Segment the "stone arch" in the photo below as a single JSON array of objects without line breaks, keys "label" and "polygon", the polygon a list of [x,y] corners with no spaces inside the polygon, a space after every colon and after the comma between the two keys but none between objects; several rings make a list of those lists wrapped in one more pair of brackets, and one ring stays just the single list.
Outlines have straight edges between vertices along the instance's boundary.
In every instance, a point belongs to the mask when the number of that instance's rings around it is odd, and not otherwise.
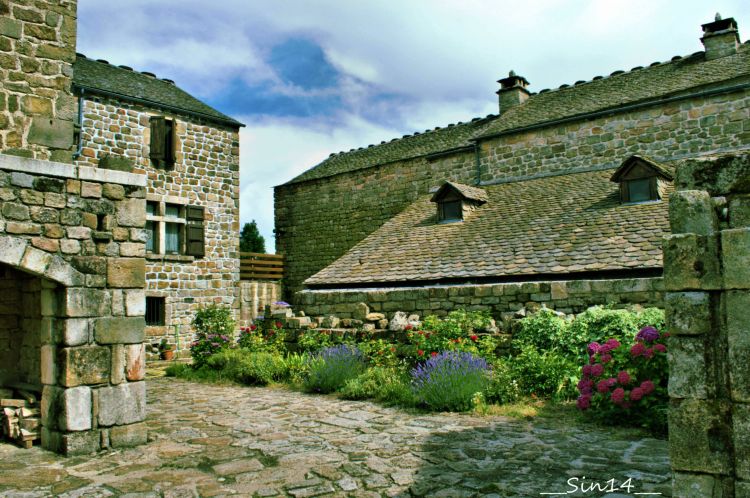
[{"label": "stone arch", "polygon": [[59,255],[46,252],[37,248],[30,244],[28,239],[6,235],[0,235],[0,262],[14,268],[49,280],[66,287],[76,287],[83,286],[85,282],[85,276]]}]

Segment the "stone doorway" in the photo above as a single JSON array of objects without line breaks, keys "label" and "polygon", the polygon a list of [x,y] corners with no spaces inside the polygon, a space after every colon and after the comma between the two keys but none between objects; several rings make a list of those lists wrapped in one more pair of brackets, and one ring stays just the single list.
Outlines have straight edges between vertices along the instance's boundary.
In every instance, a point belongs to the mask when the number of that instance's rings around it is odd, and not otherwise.
[{"label": "stone doorway", "polygon": [[3,420],[6,434],[14,434],[13,439],[28,446],[41,440],[42,420],[46,414],[42,414],[42,408],[49,412],[50,404],[43,399],[43,378],[49,383],[54,374],[54,359],[43,345],[53,343],[59,286],[51,281],[0,263],[0,398],[24,402],[24,406],[15,405],[3,406],[4,414],[11,420]]}]

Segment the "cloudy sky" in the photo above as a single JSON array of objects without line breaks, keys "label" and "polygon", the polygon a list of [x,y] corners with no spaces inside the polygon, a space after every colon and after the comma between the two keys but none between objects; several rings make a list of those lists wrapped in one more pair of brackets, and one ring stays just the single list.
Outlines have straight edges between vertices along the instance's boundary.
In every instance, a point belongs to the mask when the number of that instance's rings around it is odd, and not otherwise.
[{"label": "cloudy sky", "polygon": [[702,50],[700,24],[711,21],[717,11],[738,20],[742,41],[750,31],[750,4],[745,0],[514,0],[119,0],[115,1],[79,0],[78,52],[172,79],[188,92],[247,125],[241,132],[241,223],[255,219],[267,241],[267,250],[273,251],[273,186],[287,181],[335,152],[375,143],[410,133],[497,112],[496,81],[512,69],[530,81],[532,91],[553,87]]}]

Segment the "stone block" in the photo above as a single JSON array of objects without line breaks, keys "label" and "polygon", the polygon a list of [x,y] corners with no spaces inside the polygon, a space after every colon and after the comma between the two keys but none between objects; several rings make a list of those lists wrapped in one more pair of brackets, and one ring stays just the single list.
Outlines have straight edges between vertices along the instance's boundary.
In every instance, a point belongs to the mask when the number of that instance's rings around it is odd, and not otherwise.
[{"label": "stone block", "polygon": [[722,258],[724,277],[724,284],[727,289],[750,289],[750,228],[727,229],[721,232],[722,254]]},{"label": "stone block", "polygon": [[66,346],[78,346],[86,344],[90,341],[89,320],[85,319],[76,319],[70,318],[63,321],[60,332],[59,342]]},{"label": "stone block", "polygon": [[703,338],[683,337],[675,337],[670,340],[667,356],[670,370],[668,391],[671,398],[687,398],[706,399],[708,395],[706,359],[705,357],[706,351]]},{"label": "stone block", "polygon": [[360,320],[365,320],[367,315],[370,313],[370,310],[366,303],[361,302],[355,304],[352,311],[352,318]]},{"label": "stone block", "polygon": [[126,316],[135,317],[145,316],[145,291],[141,289],[129,290],[124,291],[125,307],[125,312]]},{"label": "stone block", "polygon": [[385,315],[382,313],[368,313],[365,317],[365,321],[373,322],[377,322],[381,320],[385,319]]},{"label": "stone block", "polygon": [[6,36],[10,38],[19,39],[21,36],[22,28],[22,24],[20,21],[9,18],[11,17],[2,16],[0,19],[0,35]]},{"label": "stone block", "polygon": [[74,126],[72,121],[68,121],[41,117],[34,117],[29,128],[28,141],[30,143],[58,149],[67,149],[71,148],[73,144]]},{"label": "stone block", "polygon": [[145,317],[111,317],[109,318],[98,318],[94,320],[94,337],[97,343],[102,344],[135,344],[144,342]]},{"label": "stone block", "polygon": [[676,471],[699,472],[718,474],[730,474],[733,464],[731,457],[731,429],[728,423],[729,417],[729,409],[726,403],[715,400],[701,400],[685,399],[671,401],[669,413],[669,422],[670,434],[669,445],[672,468]]},{"label": "stone block", "polygon": [[712,326],[712,318],[711,297],[709,293],[703,292],[672,292],[666,294],[665,305],[667,328],[668,332],[673,335],[697,335],[710,333]]},{"label": "stone block", "polygon": [[734,198],[729,201],[729,224],[731,228],[735,228],[750,227],[750,195],[742,195]]},{"label": "stone block", "polygon": [[743,194],[748,192],[747,179],[750,175],[750,157],[746,155],[728,156],[717,158],[704,158],[687,160],[677,169],[675,177],[675,186],[680,190],[706,190],[711,196],[716,196],[739,193]]},{"label": "stone block", "polygon": [[66,433],[61,435],[61,452],[67,456],[86,455],[98,452],[100,449],[100,443],[101,439],[100,432],[96,430],[89,430],[91,431],[75,432]]},{"label": "stone block", "polygon": [[664,274],[664,281],[666,290],[699,290],[720,289],[722,285],[718,256],[717,241],[715,237],[702,236],[693,234],[677,234],[666,237],[663,244]]},{"label": "stone block", "polygon": [[726,303],[726,317],[728,341],[728,363],[732,400],[750,403],[750,368],[748,368],[748,358],[750,358],[750,291],[731,291],[725,293]]},{"label": "stone block", "polygon": [[312,323],[310,317],[290,317],[285,319],[285,324],[287,328],[293,329],[297,329],[309,327]]},{"label": "stone block", "polygon": [[690,233],[700,235],[710,235],[718,231],[718,219],[710,196],[707,191],[693,190],[685,190],[672,193],[669,202],[669,219],[672,233],[677,234]]},{"label": "stone block", "polygon": [[43,345],[41,348],[41,383],[47,385],[52,385],[56,384],[57,372],[56,352],[56,347],[52,345]]},{"label": "stone block", "polygon": [[388,330],[395,332],[403,331],[408,324],[408,318],[407,314],[401,311],[397,311],[393,316],[390,321],[388,326]]},{"label": "stone block", "polygon": [[146,413],[146,389],[145,382],[130,382],[114,386],[101,388],[97,390],[98,394],[98,422],[102,426],[124,425],[144,421]]},{"label": "stone block", "polygon": [[99,167],[104,169],[127,172],[133,172],[135,164],[133,160],[123,156],[108,154],[104,154],[99,161]]},{"label": "stone block", "polygon": [[125,347],[126,359],[125,371],[126,379],[131,382],[143,380],[145,378],[146,370],[146,351],[145,344],[133,344]]},{"label": "stone block", "polygon": [[58,255],[53,255],[43,275],[50,280],[65,285],[63,286],[73,287],[82,286],[85,281],[85,276],[74,268],[64,259]]},{"label": "stone block", "polygon": [[97,199],[102,197],[102,185],[98,183],[95,183],[83,181],[81,184],[81,190],[80,195],[85,198],[97,198]]},{"label": "stone block", "polygon": [[569,295],[567,288],[566,282],[551,282],[550,287],[550,296],[552,300],[557,300],[568,299]]},{"label": "stone block", "polygon": [[44,385],[42,389],[42,397],[40,407],[41,422],[44,427],[53,430],[58,429],[58,414],[60,411],[60,406],[61,396],[63,391],[60,387],[48,385]]},{"label": "stone block", "polygon": [[11,184],[19,187],[32,189],[34,184],[35,178],[34,176],[25,173],[17,172],[12,172],[11,177]]},{"label": "stone block", "polygon": [[16,267],[20,264],[28,244],[27,240],[16,237],[8,236],[0,236],[0,262]]},{"label": "stone block", "polygon": [[735,464],[735,472],[740,479],[750,481],[750,404],[735,403],[733,407],[732,421],[733,425]]},{"label": "stone block", "polygon": [[114,344],[111,349],[111,361],[110,380],[111,384],[116,385],[125,382],[125,364],[126,360],[125,353],[125,346],[120,344]]},{"label": "stone block", "polygon": [[125,198],[125,190],[123,186],[118,184],[104,184],[102,187],[102,195],[106,198],[112,200],[121,200]]},{"label": "stone block", "polygon": [[131,447],[141,445],[146,443],[148,438],[148,428],[145,422],[119,426],[113,426],[109,431],[109,440],[111,447],[116,448]]},{"label": "stone block", "polygon": [[109,258],[107,266],[107,283],[109,287],[122,288],[145,288],[145,259],[141,258]]},{"label": "stone block", "polygon": [[52,260],[52,256],[51,254],[33,247],[27,247],[26,251],[20,264],[25,269],[31,272],[39,275],[43,274]]},{"label": "stone block", "polygon": [[726,492],[721,477],[708,474],[692,474],[675,472],[673,476],[672,489],[672,496],[682,498],[731,498],[731,495]]},{"label": "stone block", "polygon": [[338,317],[331,315],[324,317],[321,323],[321,327],[324,328],[338,328],[340,321]]},{"label": "stone block", "polygon": [[90,385],[108,382],[110,378],[110,369],[111,357],[110,348],[95,346],[83,346],[79,347],[62,348],[58,353],[58,361],[59,367],[58,376],[59,384],[66,387],[75,387],[81,385]]},{"label": "stone block", "polygon": [[90,387],[82,386],[63,390],[61,394],[61,409],[59,427],[61,430],[72,431],[82,431],[92,429],[92,392]]},{"label": "stone block", "polygon": [[117,220],[119,226],[141,228],[145,226],[146,216],[146,203],[145,199],[129,198],[118,203]]},{"label": "stone block", "polygon": [[105,316],[109,314],[111,309],[111,300],[109,292],[105,290],[82,288],[67,288],[64,292],[64,300],[63,313],[68,317],[82,317]]}]

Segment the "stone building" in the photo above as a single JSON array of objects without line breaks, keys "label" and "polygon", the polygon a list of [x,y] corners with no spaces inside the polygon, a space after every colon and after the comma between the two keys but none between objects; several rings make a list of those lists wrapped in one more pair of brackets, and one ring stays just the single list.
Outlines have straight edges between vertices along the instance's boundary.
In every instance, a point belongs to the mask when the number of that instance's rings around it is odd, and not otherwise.
[{"label": "stone building", "polygon": [[286,256],[285,295],[310,314],[351,314],[358,302],[366,302],[373,311],[443,312],[458,307],[488,309],[499,315],[535,303],[574,313],[596,303],[663,305],[661,238],[669,232],[668,205],[675,167],[683,161],[704,155],[746,150],[750,144],[750,44],[740,42],[736,21],[721,18],[702,26],[704,51],[547,90],[531,93],[527,79],[512,73],[499,81],[499,113],[335,154],[275,190],[277,250]]},{"label": "stone building", "polygon": [[195,311],[201,305],[217,303],[239,309],[239,131],[240,123],[201,102],[177,87],[172,80],[156,78],[152,73],[136,71],[126,66],[117,66],[77,54],[73,66],[73,89],[81,119],[77,139],[74,164],[83,167],[140,173],[146,175],[146,246],[128,244],[126,231],[114,231],[112,244],[120,243],[120,252],[129,256],[146,257],[146,333],[148,342],[155,343],[164,338],[182,350],[193,340],[189,324]]}]

